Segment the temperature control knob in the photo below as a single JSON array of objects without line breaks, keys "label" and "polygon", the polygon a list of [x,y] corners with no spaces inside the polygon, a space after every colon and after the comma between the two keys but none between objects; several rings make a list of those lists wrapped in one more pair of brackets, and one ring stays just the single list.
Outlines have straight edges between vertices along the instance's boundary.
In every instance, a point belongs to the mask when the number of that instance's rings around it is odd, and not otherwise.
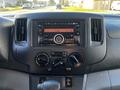
[{"label": "temperature control knob", "polygon": [[83,62],[81,55],[79,53],[75,52],[75,53],[70,54],[68,58],[68,63],[70,66],[71,67],[75,68],[79,68]]},{"label": "temperature control knob", "polygon": [[35,60],[36,64],[42,67],[46,66],[46,64],[47,66],[49,62],[49,58],[48,54],[44,53],[45,52],[41,52],[39,53],[35,56]]}]

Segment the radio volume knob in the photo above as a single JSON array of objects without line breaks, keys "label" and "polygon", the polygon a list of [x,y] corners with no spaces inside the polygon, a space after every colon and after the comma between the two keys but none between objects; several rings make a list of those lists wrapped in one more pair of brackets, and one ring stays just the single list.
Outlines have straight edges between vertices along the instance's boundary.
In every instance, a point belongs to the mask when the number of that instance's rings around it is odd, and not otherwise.
[{"label": "radio volume knob", "polygon": [[54,37],[54,42],[57,44],[63,44],[64,42],[64,36],[61,34],[56,34]]}]

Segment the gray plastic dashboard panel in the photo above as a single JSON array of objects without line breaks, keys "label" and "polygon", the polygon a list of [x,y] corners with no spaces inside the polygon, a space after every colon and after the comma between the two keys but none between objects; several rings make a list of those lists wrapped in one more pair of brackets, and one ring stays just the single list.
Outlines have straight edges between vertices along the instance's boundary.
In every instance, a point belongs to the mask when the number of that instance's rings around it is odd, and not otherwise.
[{"label": "gray plastic dashboard panel", "polygon": [[10,47],[9,49],[10,45],[10,40],[11,42],[10,38],[11,30],[10,28],[13,26],[13,21],[10,20],[2,17],[0,17],[0,61],[8,61],[9,57]]},{"label": "gray plastic dashboard panel", "polygon": [[117,70],[110,70],[109,72],[109,76],[111,80],[111,84],[112,88],[110,89],[115,90],[120,90],[120,69],[115,69]]},{"label": "gray plastic dashboard panel", "polygon": [[0,69],[0,90],[29,90],[29,75],[24,73],[19,72],[11,70],[4,69]]},{"label": "gray plastic dashboard panel", "polygon": [[104,71],[102,72],[92,73],[87,75],[86,84],[85,89],[83,90],[111,90],[110,87],[110,81],[108,71]]},{"label": "gray plastic dashboard panel", "polygon": [[120,90],[120,69],[113,69],[115,70],[110,70],[98,72],[93,73],[89,74],[87,74],[87,76],[86,81],[85,79],[83,83],[86,82],[84,86],[83,90]]},{"label": "gray plastic dashboard panel", "polygon": [[120,19],[117,18],[119,17],[107,17],[105,20],[106,24],[106,28],[108,33],[111,38],[120,38]]}]

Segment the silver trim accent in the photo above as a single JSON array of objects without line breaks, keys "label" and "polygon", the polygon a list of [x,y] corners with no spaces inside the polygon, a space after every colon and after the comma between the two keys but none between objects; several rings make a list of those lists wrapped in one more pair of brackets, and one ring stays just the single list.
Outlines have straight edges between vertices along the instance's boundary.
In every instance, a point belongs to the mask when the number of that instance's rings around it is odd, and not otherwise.
[{"label": "silver trim accent", "polygon": [[85,75],[84,73],[83,84],[82,90],[86,90],[86,89],[87,77],[88,77],[86,73]]}]

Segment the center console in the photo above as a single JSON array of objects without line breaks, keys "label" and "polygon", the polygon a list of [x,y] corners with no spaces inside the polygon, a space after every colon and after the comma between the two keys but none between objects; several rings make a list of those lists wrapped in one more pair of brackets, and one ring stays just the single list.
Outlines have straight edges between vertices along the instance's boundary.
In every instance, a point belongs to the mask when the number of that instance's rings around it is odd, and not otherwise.
[{"label": "center console", "polygon": [[85,25],[85,20],[82,19],[78,20],[33,20],[32,23],[32,34],[31,36],[35,38],[32,38],[32,47],[33,45],[34,49],[39,48],[39,50],[36,54],[34,58],[35,62],[36,62],[37,66],[42,67],[47,67],[49,71],[55,68],[62,67],[63,67],[67,70],[71,70],[71,69],[76,67],[80,67],[84,60],[83,61],[83,56],[81,52],[83,50],[78,50],[81,49],[83,47],[84,43],[84,41],[82,35],[84,35]]},{"label": "center console", "polygon": [[13,45],[13,55],[15,59],[19,62],[29,66],[30,67],[29,72],[30,73],[44,75],[80,75],[85,73],[87,69],[87,65],[93,64],[98,62],[102,60],[104,58],[106,50],[106,42],[104,26],[103,22],[103,16],[95,14],[79,13],[62,13],[55,12],[57,13],[43,13],[25,14],[16,16],[15,27],[15,35]]}]

